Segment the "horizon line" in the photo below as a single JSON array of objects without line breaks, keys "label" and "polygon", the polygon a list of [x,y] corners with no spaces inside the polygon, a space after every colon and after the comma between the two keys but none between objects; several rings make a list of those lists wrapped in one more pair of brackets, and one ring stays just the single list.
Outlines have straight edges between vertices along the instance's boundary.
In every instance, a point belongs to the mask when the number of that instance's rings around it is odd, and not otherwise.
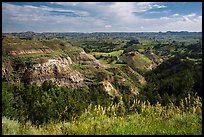
[{"label": "horizon line", "polygon": [[2,34],[7,33],[24,33],[28,32],[41,33],[160,33],[175,32],[196,32],[198,33],[203,31],[187,31],[183,30],[179,31],[173,31],[169,30],[167,31],[97,31],[87,32],[73,31],[58,32],[56,31],[57,32],[47,31],[41,32],[27,31],[12,32],[2,32]]}]

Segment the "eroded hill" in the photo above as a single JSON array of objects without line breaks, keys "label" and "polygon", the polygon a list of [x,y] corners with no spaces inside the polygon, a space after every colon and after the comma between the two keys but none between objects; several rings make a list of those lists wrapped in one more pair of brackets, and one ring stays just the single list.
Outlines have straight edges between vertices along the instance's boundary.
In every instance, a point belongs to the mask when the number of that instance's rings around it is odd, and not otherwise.
[{"label": "eroded hill", "polygon": [[[20,82],[28,84],[34,84],[40,85],[46,81],[51,81],[57,85],[69,88],[78,88],[80,87],[94,85],[98,87],[102,87],[104,91],[113,96],[117,95],[119,96],[125,93],[128,94],[133,94],[135,95],[139,93],[139,88],[145,84],[145,78],[140,74],[133,70],[128,64],[111,65],[107,63],[103,63],[103,64],[92,55],[86,53],[83,49],[79,47],[73,46],[71,44],[59,39],[44,40],[30,39],[32,40],[21,39],[14,37],[7,36],[3,40],[3,55],[2,72],[2,76],[3,80],[13,82]],[[145,64],[139,65],[146,68]],[[151,62],[148,62],[148,65],[151,65]]]},{"label": "eroded hill", "polygon": [[[50,33],[46,34],[27,33],[13,34],[3,35],[2,40],[2,109],[2,115],[23,122],[31,121],[32,124],[37,125],[54,121],[60,121],[71,120],[80,116],[85,112],[86,108],[95,109],[94,106],[99,105],[107,109],[115,109],[111,106],[117,106],[118,108],[115,116],[129,115],[129,114],[137,112],[140,116],[143,106],[139,100],[153,104],[157,109],[159,104],[172,107],[172,103],[179,105],[181,100],[185,97],[189,98],[189,94],[192,96],[201,96],[202,92],[202,38],[199,33],[190,33],[186,36],[182,34],[181,36],[171,34],[167,36],[162,33],[98,33],[85,34],[77,33],[64,33],[60,34]],[[199,101],[184,105],[188,106],[195,103],[200,106]],[[143,112],[146,114],[146,108]]]},{"label": "eroded hill", "polygon": [[[51,81],[59,86],[70,88],[96,87],[101,88],[111,96],[119,96],[124,94],[133,95],[138,95],[143,87],[148,83],[147,78],[145,73],[149,72],[152,73],[157,67],[167,63],[169,58],[173,58],[175,56],[187,56],[193,60],[200,61],[202,45],[200,36],[186,37],[186,39],[180,37],[176,38],[170,36],[166,37],[160,34],[162,36],[153,33],[148,35],[138,34],[132,34],[128,36],[129,34],[108,34],[105,38],[103,33],[101,34],[57,34],[53,35],[39,34],[32,35],[32,37],[27,38],[19,34],[3,36],[2,39],[3,46],[2,47],[3,60],[2,65],[2,76],[3,80],[15,83],[16,82],[20,82],[30,84],[35,83],[39,85],[46,81]],[[174,68],[174,63],[171,64]]]}]

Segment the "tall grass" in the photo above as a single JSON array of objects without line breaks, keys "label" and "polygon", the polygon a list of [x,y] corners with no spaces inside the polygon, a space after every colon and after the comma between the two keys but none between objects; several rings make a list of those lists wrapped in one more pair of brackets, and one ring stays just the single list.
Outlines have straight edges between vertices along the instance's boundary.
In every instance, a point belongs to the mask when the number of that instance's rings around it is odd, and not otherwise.
[{"label": "tall grass", "polygon": [[[131,105],[130,110],[126,110],[123,104],[122,100],[117,104],[113,104],[108,107],[96,106],[90,105],[79,118],[75,119],[74,117],[72,122],[65,122],[67,121],[56,123],[52,122],[48,124],[37,127],[31,125],[29,121],[24,125],[16,121],[8,119],[5,117],[2,118],[2,134],[40,134],[55,135],[59,134],[78,135],[138,135],[202,135],[202,99],[199,97],[194,98],[190,95],[182,100],[179,106],[176,106],[171,103],[167,106],[161,106],[160,102],[155,105],[151,105],[148,101],[142,102],[136,99]],[[131,111],[133,112],[129,115],[125,115],[126,111]]]}]

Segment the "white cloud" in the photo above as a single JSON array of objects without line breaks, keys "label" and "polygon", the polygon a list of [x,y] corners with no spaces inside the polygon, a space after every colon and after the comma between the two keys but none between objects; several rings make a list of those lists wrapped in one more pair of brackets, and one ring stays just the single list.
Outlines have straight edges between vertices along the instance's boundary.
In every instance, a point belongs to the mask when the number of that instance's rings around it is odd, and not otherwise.
[{"label": "white cloud", "polygon": [[154,5],[151,6],[151,8],[166,8],[168,6],[154,4]]},{"label": "white cloud", "polygon": [[173,14],[174,15],[167,17],[163,17],[159,19],[161,20],[156,21],[152,21],[154,22],[158,24],[159,24],[157,28],[156,25],[154,29],[162,31],[169,30],[176,31],[180,30],[195,31],[202,31],[202,16],[199,16],[194,13],[186,15],[175,14],[177,15]]},{"label": "white cloud", "polygon": [[162,8],[166,8],[167,6],[155,4],[155,2],[137,2],[136,4],[135,2],[136,8],[137,6],[136,12],[142,12],[147,11],[152,9],[156,9],[160,8],[158,9]]},{"label": "white cloud", "polygon": [[155,14],[166,13],[170,13],[172,11],[170,10],[165,10],[163,11],[151,11],[147,13],[150,14]]},{"label": "white cloud", "polygon": [[[19,5],[15,5],[7,3],[2,3],[2,9],[3,31],[15,31],[20,29],[16,27],[21,27],[23,31],[30,28],[34,31],[84,31],[102,31],[105,29],[112,31],[158,31],[173,30],[177,30],[202,31],[202,17],[194,13],[186,15],[182,15],[179,13],[174,14],[170,16],[163,17],[150,19],[151,18],[144,18],[133,13],[137,13],[148,12],[149,14],[166,13],[171,13],[167,6],[163,5],[162,3],[148,2],[113,2],[109,3],[97,2],[51,2],[49,3],[54,5],[51,7],[45,6]],[[154,9],[159,9],[162,8],[167,8],[162,11],[148,11]],[[61,6],[60,8],[54,7],[56,4]],[[52,14],[52,12],[56,12],[56,14]],[[77,16],[71,16],[72,14]]]},{"label": "white cloud", "polygon": [[175,14],[171,15],[174,17],[181,16],[177,13]]},{"label": "white cloud", "polygon": [[160,17],[160,20],[169,20],[171,18],[167,17]]},{"label": "white cloud", "polygon": [[105,28],[111,28],[113,26],[109,25],[105,25]]}]

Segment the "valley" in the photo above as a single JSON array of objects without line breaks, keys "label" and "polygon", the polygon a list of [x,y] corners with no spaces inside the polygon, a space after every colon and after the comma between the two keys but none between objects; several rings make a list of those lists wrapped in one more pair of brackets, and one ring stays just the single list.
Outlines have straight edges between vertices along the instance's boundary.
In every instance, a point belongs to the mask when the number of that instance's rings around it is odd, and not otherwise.
[{"label": "valley", "polygon": [[[25,123],[29,122],[33,125],[38,126],[54,122],[57,123],[64,121],[71,122],[78,119],[79,124],[86,114],[86,119],[93,117],[87,115],[89,114],[98,119],[98,123],[102,122],[100,118],[105,118],[120,117],[125,124],[129,118],[137,117],[149,119],[151,114],[161,114],[163,118],[167,118],[171,119],[168,109],[172,105],[171,111],[177,115],[178,110],[178,117],[183,116],[182,110],[185,114],[202,116],[202,103],[202,97],[202,32],[152,32],[130,33],[117,32],[107,33],[103,32],[91,33],[36,33],[32,32],[12,33],[2,33],[2,115],[5,121],[12,120],[16,120],[21,123]],[[68,126],[58,133],[77,134],[77,131]],[[189,106],[189,109],[185,109],[181,105],[186,97],[193,98],[187,103],[182,105]],[[97,106],[101,106],[99,118],[94,110]],[[103,111],[112,105],[118,109],[112,110],[107,110],[103,116]],[[102,134],[99,131],[92,132],[81,134]],[[193,131],[189,134],[200,134],[201,123],[198,132]],[[107,133],[121,133],[107,129]],[[152,122],[160,122],[164,119],[158,119]],[[163,134],[169,134],[170,128],[169,131],[165,130]],[[140,102],[134,106],[136,100]],[[109,127],[113,121],[108,122]],[[162,135],[162,130],[157,132]],[[168,115],[163,116],[161,112]],[[141,108],[146,107],[147,111]],[[157,108],[158,103],[161,107]],[[184,127],[183,132],[187,131]],[[144,131],[146,134],[151,132]],[[198,104],[195,103],[197,98]],[[130,133],[129,131],[122,134]],[[155,135],[155,132],[150,133]]]}]

